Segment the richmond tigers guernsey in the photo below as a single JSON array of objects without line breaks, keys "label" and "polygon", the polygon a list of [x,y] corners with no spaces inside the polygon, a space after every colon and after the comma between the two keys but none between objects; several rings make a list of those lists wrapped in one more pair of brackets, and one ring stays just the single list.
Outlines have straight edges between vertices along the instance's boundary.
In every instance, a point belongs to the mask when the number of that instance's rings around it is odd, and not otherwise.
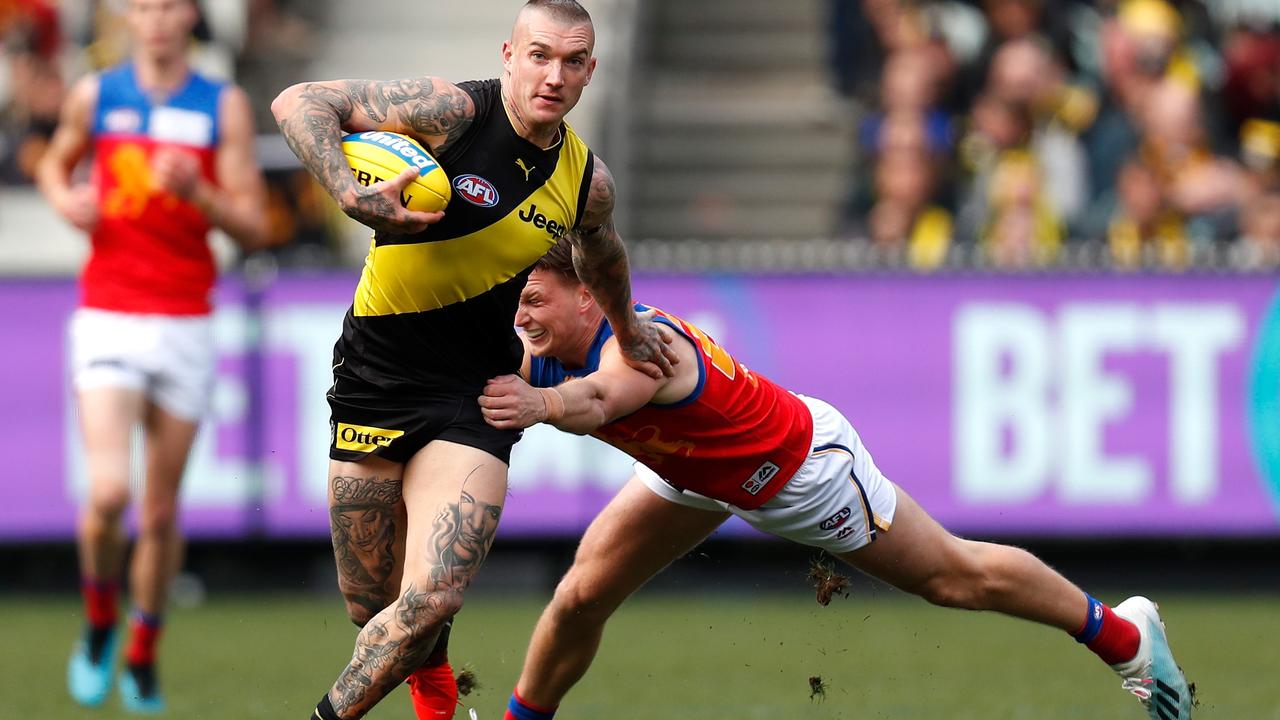
[{"label": "richmond tigers guernsey", "polygon": [[[814,423],[810,411],[797,396],[746,368],[697,327],[677,317],[659,310],[656,319],[689,340],[699,352],[699,382],[693,392],[681,402],[670,404],[651,403],[626,416],[603,425],[592,434],[638,460],[674,486],[748,510],[759,508],[782,488],[810,454]],[[555,358],[531,357],[529,384],[539,387],[552,387],[571,377],[582,377],[598,369],[602,348],[613,332],[608,324],[602,321],[583,368],[567,369]],[[637,303],[637,312],[650,309]]]},{"label": "richmond tigers guernsey", "polygon": [[437,391],[479,393],[488,377],[517,372],[524,354],[512,325],[518,299],[533,265],[567,229],[575,227],[584,211],[593,167],[593,154],[567,124],[561,124],[561,141],[545,151],[519,136],[511,125],[501,101],[499,80],[459,83],[475,104],[475,117],[466,133],[436,157],[451,179],[453,194],[442,221],[413,236],[374,235],[361,278],[335,350],[335,371],[386,391],[419,394]]}]

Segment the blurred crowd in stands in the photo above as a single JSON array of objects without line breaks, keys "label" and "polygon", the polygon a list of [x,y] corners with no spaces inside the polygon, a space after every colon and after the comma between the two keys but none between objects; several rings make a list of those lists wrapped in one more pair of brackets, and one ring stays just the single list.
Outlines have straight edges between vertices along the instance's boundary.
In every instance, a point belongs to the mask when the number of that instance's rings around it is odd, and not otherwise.
[{"label": "blurred crowd in stands", "polygon": [[45,0],[0,0],[0,75],[4,88],[0,95],[0,185],[30,183],[35,165],[55,127],[65,87],[58,61],[63,40],[57,8]]},{"label": "blurred crowd in stands", "polygon": [[921,269],[941,266],[958,247],[968,248],[981,264],[1007,268],[1034,268],[1057,264],[1076,249],[1092,246],[1111,266],[1175,269],[1206,264],[1263,269],[1280,267],[1280,2],[1241,0],[973,0],[833,0],[833,67],[839,90],[850,100],[858,121],[859,162],[842,234],[869,239],[877,249]]},{"label": "blurred crowd in stands", "polygon": [[[0,187],[31,184],[34,166],[56,126],[62,99],[70,83],[87,72],[103,69],[125,60],[129,52],[123,16],[125,0],[0,0]],[[306,11],[315,9],[305,0],[221,0],[199,3],[201,14],[192,51],[194,66],[213,77],[234,78],[255,98],[269,97],[301,75],[301,65],[310,60],[313,29]],[[340,260],[335,242],[344,219],[329,198],[286,151],[285,161],[277,165],[264,158],[269,194],[268,211],[282,260],[293,265],[328,265]],[[260,133],[275,133],[274,121],[263,101],[255,118]]]},{"label": "blurred crowd in stands", "polygon": [[[1263,269],[1280,268],[1280,1],[1276,0],[830,0],[834,81],[856,120],[858,154],[850,199],[841,212],[838,236],[868,240],[880,257],[931,270],[966,257],[965,263],[1016,269],[1054,266],[1094,252],[1092,264],[1176,270],[1194,265]],[[119,0],[0,0],[0,185],[28,183],[34,163],[52,132],[68,79],[124,58]],[[270,97],[306,59],[310,33],[305,0],[236,0],[209,4],[197,34],[203,69],[237,78],[256,97]],[[291,238],[291,261],[304,264],[332,263],[333,208],[304,173],[268,164],[274,230]],[[274,130],[264,110],[258,121],[262,132]]]}]

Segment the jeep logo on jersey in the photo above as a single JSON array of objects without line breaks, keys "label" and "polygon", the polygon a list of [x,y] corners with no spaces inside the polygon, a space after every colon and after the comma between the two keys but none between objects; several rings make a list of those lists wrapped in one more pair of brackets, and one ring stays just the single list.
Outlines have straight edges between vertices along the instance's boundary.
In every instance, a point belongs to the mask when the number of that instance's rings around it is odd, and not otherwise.
[{"label": "jeep logo on jersey", "polygon": [[766,462],[755,471],[752,476],[740,487],[752,496],[757,495],[770,481],[779,472],[780,468],[771,462]]},{"label": "jeep logo on jersey", "polygon": [[826,531],[834,529],[845,523],[851,515],[851,509],[847,506],[839,511],[822,522],[819,529]]},{"label": "jeep logo on jersey", "polygon": [[532,203],[527,209],[520,211],[518,216],[522,221],[530,223],[537,228],[544,229],[554,238],[559,238],[565,233],[567,229],[565,225],[555,220],[550,219],[545,215],[537,211],[536,204]]},{"label": "jeep logo on jersey", "polygon": [[455,178],[453,182],[454,189],[464,199],[474,205],[486,208],[496,206],[499,201],[499,195],[497,189],[488,180],[472,174],[464,174]]}]

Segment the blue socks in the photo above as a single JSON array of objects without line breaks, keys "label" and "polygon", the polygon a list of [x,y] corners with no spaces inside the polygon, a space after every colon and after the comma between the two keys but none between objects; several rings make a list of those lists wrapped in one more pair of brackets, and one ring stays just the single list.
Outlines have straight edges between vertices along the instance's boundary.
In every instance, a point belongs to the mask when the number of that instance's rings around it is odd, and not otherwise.
[{"label": "blue socks", "polygon": [[512,695],[509,701],[507,710],[502,720],[552,720],[556,711],[555,707],[549,710],[535,707],[528,704],[520,698],[517,692],[513,691]]},{"label": "blue socks", "polygon": [[1077,642],[1087,645],[1095,639],[1101,630],[1105,616],[1105,606],[1099,601],[1086,593],[1086,598],[1088,602],[1088,612],[1083,627],[1073,635]]}]

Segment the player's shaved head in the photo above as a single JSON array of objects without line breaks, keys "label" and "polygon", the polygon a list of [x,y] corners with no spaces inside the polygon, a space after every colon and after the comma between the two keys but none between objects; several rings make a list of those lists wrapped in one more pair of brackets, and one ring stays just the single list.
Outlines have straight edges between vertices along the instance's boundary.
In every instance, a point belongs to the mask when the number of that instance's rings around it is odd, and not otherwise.
[{"label": "player's shaved head", "polygon": [[594,26],[590,13],[575,0],[529,0],[517,14],[511,35],[512,41],[522,40],[527,31],[531,18],[536,16],[548,19],[559,25],[570,27],[584,25],[589,29],[588,44],[590,49],[594,44]]},{"label": "player's shaved head", "polygon": [[520,25],[522,20],[530,13],[536,11],[543,13],[562,24],[573,25],[583,24],[592,25],[592,19],[587,10],[576,0],[529,0],[520,10],[516,19],[516,28]]}]

